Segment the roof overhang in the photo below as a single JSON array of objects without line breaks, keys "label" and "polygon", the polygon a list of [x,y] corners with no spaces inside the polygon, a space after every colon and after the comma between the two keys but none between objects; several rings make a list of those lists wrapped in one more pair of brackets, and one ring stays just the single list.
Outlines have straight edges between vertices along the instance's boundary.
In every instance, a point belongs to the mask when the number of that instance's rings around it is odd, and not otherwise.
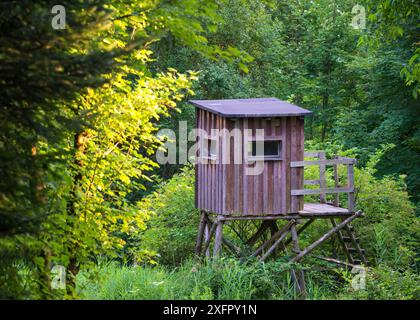
[{"label": "roof overhang", "polygon": [[265,117],[280,117],[301,116],[310,115],[312,112],[303,108],[275,98],[254,98],[250,99],[234,99],[212,100],[189,100],[190,103],[199,108],[219,115],[223,117],[236,118]]}]

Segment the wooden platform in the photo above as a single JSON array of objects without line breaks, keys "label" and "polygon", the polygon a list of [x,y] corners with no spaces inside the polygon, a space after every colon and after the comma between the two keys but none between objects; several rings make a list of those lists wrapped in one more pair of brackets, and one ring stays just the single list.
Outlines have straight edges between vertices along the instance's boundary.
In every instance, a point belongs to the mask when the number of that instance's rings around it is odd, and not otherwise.
[{"label": "wooden platform", "polygon": [[304,209],[301,211],[299,211],[299,214],[318,214],[316,213],[334,214],[338,213],[339,214],[351,214],[351,213],[348,209],[339,207],[336,207],[332,205],[321,203],[305,203],[304,205]]},{"label": "wooden platform", "polygon": [[342,217],[346,217],[354,215],[355,213],[350,211],[346,208],[338,207],[328,204],[320,203],[304,203],[304,210],[300,211],[297,213],[292,214],[260,215],[216,215],[220,221],[237,220],[272,220],[283,219],[287,220],[305,218],[325,218]]}]

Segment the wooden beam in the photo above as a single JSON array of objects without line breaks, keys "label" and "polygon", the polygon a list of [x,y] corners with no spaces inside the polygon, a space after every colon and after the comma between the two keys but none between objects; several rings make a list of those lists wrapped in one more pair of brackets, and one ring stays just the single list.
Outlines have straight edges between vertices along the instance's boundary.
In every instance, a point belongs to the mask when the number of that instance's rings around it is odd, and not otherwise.
[{"label": "wooden beam", "polygon": [[241,255],[240,254],[240,250],[230,241],[224,237],[222,237],[222,243],[233,253],[237,256]]},{"label": "wooden beam", "polygon": [[[339,178],[338,165],[334,165],[333,167],[334,177],[334,186],[335,188],[339,188]],[[335,193],[334,197],[334,201],[333,202],[334,206],[338,207],[339,205],[339,193]]]},{"label": "wooden beam", "polygon": [[[251,256],[251,257],[255,257],[259,255],[265,248],[278,238],[280,237],[287,232],[292,224],[295,223],[295,220],[291,220],[271,237],[271,238],[262,244]],[[274,246],[273,250],[274,250],[281,241],[279,241],[276,246]]]},{"label": "wooden beam", "polygon": [[343,228],[349,223],[358,217],[361,216],[362,212],[358,211],[348,218],[343,221],[335,227],[330,230],[320,238],[316,241],[303,250],[295,257],[290,261],[295,262],[297,262],[302,259],[302,258],[313,250],[319,245],[329,238],[339,230]]},{"label": "wooden beam", "polygon": [[[320,190],[326,189],[327,188],[326,181],[326,165],[322,164],[320,164],[319,167],[319,174],[320,186]],[[326,201],[326,194],[325,192],[321,192],[320,195],[320,201],[321,203],[325,203]],[[319,159],[322,160],[326,160],[326,156],[325,152],[320,152],[319,155]]]},{"label": "wooden beam", "polygon": [[345,217],[353,215],[355,213],[336,211],[338,212],[302,212],[294,214],[284,215],[279,214],[277,215],[270,215],[260,216],[256,215],[240,216],[232,216],[234,215],[229,216],[225,215],[222,217],[220,217],[220,221],[233,221],[238,220],[236,221],[251,220],[278,220],[276,219],[285,220],[299,219],[316,218],[322,218],[341,217]]},{"label": "wooden beam", "polygon": [[307,185],[320,185],[320,181],[319,179],[317,180],[304,180],[304,184]]},{"label": "wooden beam", "polygon": [[207,246],[204,251],[204,253],[209,259],[210,255],[209,244],[211,240],[211,234],[210,232],[213,225],[209,218],[208,218],[205,226],[204,237],[204,243],[208,243]]},{"label": "wooden beam", "polygon": [[319,153],[324,151],[305,151],[304,154],[305,159],[307,157],[319,157]]},{"label": "wooden beam", "polygon": [[354,205],[355,201],[354,194],[354,169],[353,165],[349,165],[347,168],[347,187],[350,189],[352,189],[352,191],[349,191],[348,196],[348,207],[349,211],[353,212],[354,210]]},{"label": "wooden beam", "polygon": [[[274,236],[279,230],[277,223],[277,221],[275,220],[270,220],[272,221],[268,221],[271,223],[270,228],[271,237],[272,236]],[[276,257],[276,251],[277,251],[276,249],[273,253],[274,260]]]},{"label": "wooden beam", "polygon": [[195,253],[196,255],[200,255],[201,253],[202,244],[203,240],[203,236],[205,228],[207,221],[206,213],[203,211],[201,211],[201,216],[199,226],[199,228],[196,241]]},{"label": "wooden beam", "polygon": [[[297,234],[299,235],[301,233],[315,221],[315,219],[311,218],[313,219],[311,219],[307,221],[297,230]],[[287,246],[292,240],[292,238],[289,238],[289,239],[285,241],[284,245]]]},{"label": "wooden beam", "polygon": [[[278,246],[283,240],[287,235],[287,234],[290,230],[290,227],[294,226],[295,220],[291,221],[285,226],[276,233],[276,235],[279,237],[267,251],[260,259],[260,261],[264,261]],[[257,253],[255,256],[258,255]],[[272,239],[274,237],[273,235]]]},{"label": "wooden beam", "polygon": [[341,160],[353,160],[355,165],[356,163],[357,165],[357,159],[346,157],[338,156],[334,157]]},{"label": "wooden beam", "polygon": [[329,188],[309,189],[297,189],[291,190],[291,195],[309,195],[316,194],[335,193],[350,193],[354,192],[354,187],[343,187],[339,188]]},{"label": "wooden beam", "polygon": [[362,262],[366,265],[367,265],[367,261],[365,256],[361,249],[359,244],[355,238],[353,233],[349,226],[347,225],[345,225],[345,229],[353,245],[358,253],[360,257]]},{"label": "wooden beam", "polygon": [[346,217],[355,214],[347,211],[346,212],[338,211],[336,212],[318,212],[314,213],[310,212],[308,213],[304,212],[300,212],[299,215],[300,218],[321,218],[340,217]]},{"label": "wooden beam", "polygon": [[256,242],[262,235],[271,225],[271,222],[273,221],[265,220],[264,220],[259,228],[255,234],[246,242],[248,246],[253,246]]},{"label": "wooden beam", "polygon": [[213,252],[213,256],[215,257],[219,255],[221,250],[223,233],[223,223],[222,221],[218,221],[214,224],[216,225],[216,230]]},{"label": "wooden beam", "polygon": [[[209,245],[211,241],[212,236],[215,231],[216,227],[216,225],[214,222],[211,227],[205,242],[204,245],[203,251],[206,252],[208,250],[209,246]],[[210,220],[207,221],[210,223]]]},{"label": "wooden beam", "polygon": [[315,257],[318,259],[333,263],[340,265],[341,265],[352,268],[356,266],[355,265],[351,263],[344,262],[333,258],[321,257]]},{"label": "wooden beam", "polygon": [[293,224],[290,229],[291,233],[291,237],[293,244],[293,252],[294,250],[295,254],[299,254],[300,252],[300,250],[298,242],[298,235],[296,230],[296,226],[297,225]]},{"label": "wooden beam", "polygon": [[[292,273],[293,271],[295,277],[294,278],[298,281],[295,281],[296,286],[302,298],[306,298],[306,285],[303,270],[298,270],[296,271],[292,270]],[[301,253],[298,240],[298,235],[296,230],[296,226],[297,225],[293,224],[290,229],[292,241],[293,243],[293,250],[297,256],[299,254]]]},{"label": "wooden beam", "polygon": [[338,159],[318,160],[314,160],[294,161],[290,162],[290,167],[294,168],[299,167],[311,166],[318,165],[324,165],[345,164],[355,164],[357,160],[353,159],[348,158],[344,159]]}]

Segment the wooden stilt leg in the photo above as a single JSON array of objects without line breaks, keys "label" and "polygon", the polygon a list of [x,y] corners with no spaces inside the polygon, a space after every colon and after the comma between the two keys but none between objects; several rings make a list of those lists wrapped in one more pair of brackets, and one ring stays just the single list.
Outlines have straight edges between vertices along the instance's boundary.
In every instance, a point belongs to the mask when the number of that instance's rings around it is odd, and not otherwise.
[{"label": "wooden stilt leg", "polygon": [[213,252],[213,256],[215,257],[220,254],[222,243],[222,238],[223,226],[223,222],[221,221],[217,221],[216,224],[216,229],[214,245]]},{"label": "wooden stilt leg", "polygon": [[[315,219],[310,219],[302,225],[298,230],[297,228],[297,234],[299,235],[301,233],[315,221]],[[286,245],[284,246],[286,246],[293,241],[292,240],[291,238],[290,238],[286,240],[284,244]]]},{"label": "wooden stilt leg", "polygon": [[[208,229],[209,230],[206,236],[206,240],[204,244],[204,248],[203,249],[207,256],[211,255],[210,254],[209,250],[209,246],[211,241],[211,239],[215,231],[216,227],[216,223],[211,223],[210,219],[207,219],[207,223]],[[211,228],[210,226],[211,224]]]},{"label": "wooden stilt leg", "polygon": [[230,241],[224,237],[222,239],[222,243],[235,255],[239,257],[240,255],[240,253],[239,248],[238,248]]},{"label": "wooden stilt leg", "polygon": [[[271,236],[274,236],[279,230],[278,226],[276,222],[277,221],[271,221],[270,230]],[[276,254],[277,250],[276,248],[273,252],[273,257],[274,259],[276,258]]]},{"label": "wooden stilt leg", "polygon": [[[283,227],[278,231],[268,240],[261,245],[251,256],[252,257],[256,257],[262,253],[266,247],[270,245],[274,242],[275,243],[271,246],[272,250],[282,243],[283,240],[286,236],[289,231],[290,227],[295,221],[291,220]],[[267,253],[265,254],[268,257]],[[268,251],[272,252],[270,250],[270,249]]]},{"label": "wooden stilt leg", "polygon": [[[292,270],[292,274],[295,279],[296,288],[302,298],[306,299],[306,286],[304,274],[303,270],[298,270],[296,271]],[[297,256],[300,252],[300,249],[298,239],[298,235],[296,230],[296,226],[294,223],[290,228],[293,245],[293,250]]]},{"label": "wooden stilt leg", "polygon": [[260,261],[264,261],[270,254],[274,252],[274,251],[282,242],[286,236],[289,231],[290,230],[285,230],[281,235],[267,251],[260,259]]},{"label": "wooden stilt leg", "polygon": [[257,231],[247,242],[247,244],[252,247],[263,234],[266,230],[266,229],[270,227],[270,229],[273,222],[268,220],[264,220],[266,221],[263,221],[260,227]]},{"label": "wooden stilt leg", "polygon": [[209,245],[211,238],[211,231],[212,223],[207,218],[207,222],[205,226],[204,243],[204,252],[206,256],[206,257],[210,257],[210,252]]},{"label": "wooden stilt leg", "polygon": [[204,231],[207,223],[207,217],[205,211],[201,211],[201,215],[198,232],[196,241],[195,254],[199,256],[201,253],[203,238]]}]

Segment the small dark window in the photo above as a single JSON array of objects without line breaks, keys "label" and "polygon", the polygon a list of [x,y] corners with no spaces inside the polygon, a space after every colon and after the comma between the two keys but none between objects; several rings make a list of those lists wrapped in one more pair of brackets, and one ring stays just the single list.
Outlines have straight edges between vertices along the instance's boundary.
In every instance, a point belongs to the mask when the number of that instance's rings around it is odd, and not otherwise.
[{"label": "small dark window", "polygon": [[204,158],[215,160],[217,157],[217,140],[215,139],[209,138],[205,138],[204,141],[204,149],[205,147]]},{"label": "small dark window", "polygon": [[[253,141],[249,142],[248,149],[248,156],[251,158],[262,158],[265,160],[276,160],[281,159],[281,148],[282,144],[280,140],[265,140],[263,141]],[[263,150],[257,150],[257,143],[259,144],[263,143]]]}]

